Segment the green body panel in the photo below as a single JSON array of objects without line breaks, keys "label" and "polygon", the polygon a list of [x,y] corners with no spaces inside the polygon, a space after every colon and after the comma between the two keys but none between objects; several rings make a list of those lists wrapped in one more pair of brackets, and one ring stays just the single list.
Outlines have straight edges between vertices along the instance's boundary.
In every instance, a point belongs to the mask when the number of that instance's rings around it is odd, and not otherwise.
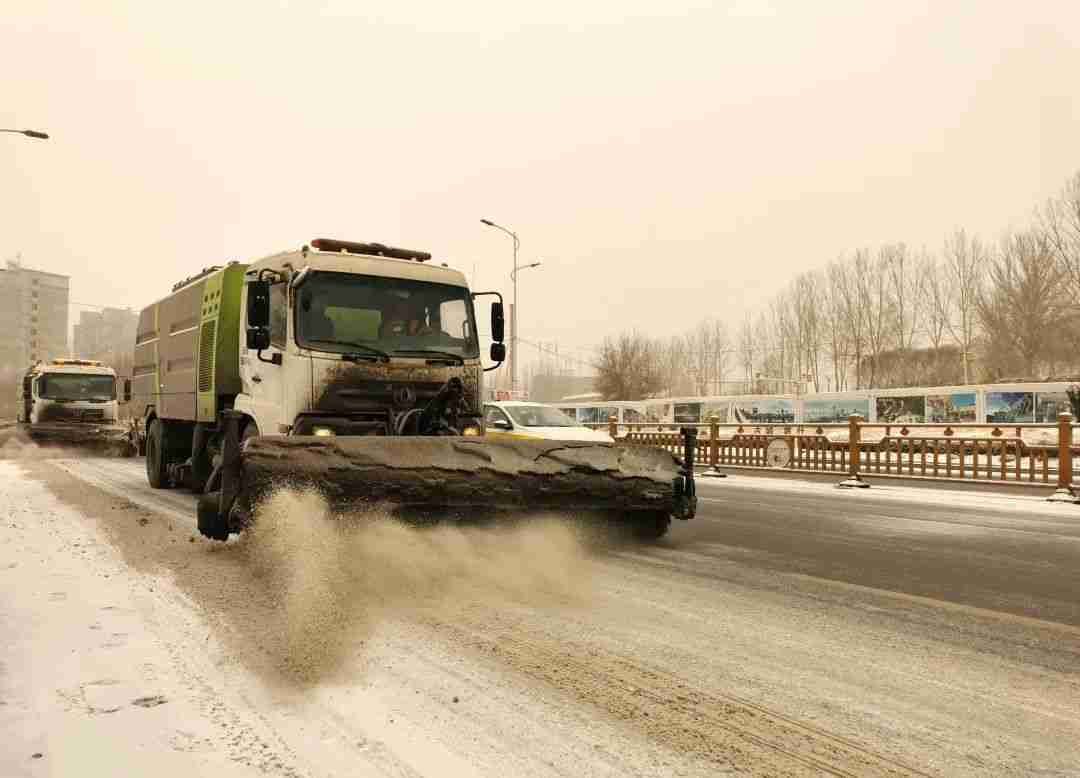
[{"label": "green body panel", "polygon": [[147,307],[140,313],[134,351],[131,410],[135,417],[142,418],[151,413],[163,419],[181,421],[215,422],[223,396],[237,395],[241,390],[239,370],[240,322],[240,303],[246,265],[232,263],[224,268],[201,276]]},{"label": "green body panel", "polygon": [[197,384],[197,408],[196,421],[214,423],[218,412],[218,398],[222,395],[236,395],[241,389],[239,370],[240,301],[246,265],[233,264],[207,277],[203,289],[201,309]]}]

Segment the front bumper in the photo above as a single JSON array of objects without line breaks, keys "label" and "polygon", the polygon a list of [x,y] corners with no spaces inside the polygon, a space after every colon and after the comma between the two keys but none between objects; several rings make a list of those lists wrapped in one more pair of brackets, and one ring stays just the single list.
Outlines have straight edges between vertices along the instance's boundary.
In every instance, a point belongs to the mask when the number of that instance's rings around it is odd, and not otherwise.
[{"label": "front bumper", "polygon": [[45,422],[28,425],[24,428],[27,435],[33,442],[65,444],[79,446],[106,446],[130,444],[132,439],[130,428],[124,425],[112,423],[99,424],[93,423],[75,423]]}]

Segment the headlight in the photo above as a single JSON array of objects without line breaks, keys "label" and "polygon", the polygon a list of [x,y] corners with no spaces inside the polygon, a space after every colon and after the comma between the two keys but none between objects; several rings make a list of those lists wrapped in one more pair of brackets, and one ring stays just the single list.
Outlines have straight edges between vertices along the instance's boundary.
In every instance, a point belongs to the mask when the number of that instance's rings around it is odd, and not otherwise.
[{"label": "headlight", "polygon": [[482,435],[481,430],[478,426],[469,426],[464,428],[462,434],[465,436],[478,436]]},{"label": "headlight", "polygon": [[321,426],[314,426],[312,432],[313,436],[335,436],[336,434],[332,428]]}]

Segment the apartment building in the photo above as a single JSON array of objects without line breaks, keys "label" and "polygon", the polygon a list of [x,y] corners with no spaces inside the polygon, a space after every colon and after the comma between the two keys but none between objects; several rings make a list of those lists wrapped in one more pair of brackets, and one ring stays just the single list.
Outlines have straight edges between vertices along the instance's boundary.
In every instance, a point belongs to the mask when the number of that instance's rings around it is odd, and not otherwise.
[{"label": "apartment building", "polygon": [[130,353],[134,345],[138,319],[138,314],[130,309],[105,308],[100,311],[81,311],[78,320],[73,329],[73,355],[80,358],[100,359],[111,363],[115,361],[115,355]]},{"label": "apartment building", "polygon": [[0,271],[0,367],[18,372],[24,371],[33,361],[68,356],[69,276],[62,275],[25,268],[17,260],[8,260]]}]

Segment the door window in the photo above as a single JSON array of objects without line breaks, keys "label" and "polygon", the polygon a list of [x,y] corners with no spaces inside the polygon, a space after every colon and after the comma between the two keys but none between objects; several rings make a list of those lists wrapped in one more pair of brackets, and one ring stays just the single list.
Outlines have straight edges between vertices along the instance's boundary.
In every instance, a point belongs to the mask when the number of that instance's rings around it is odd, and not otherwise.
[{"label": "door window", "polygon": [[278,283],[270,286],[270,338],[272,345],[283,348],[287,345],[287,302],[286,295],[287,283]]},{"label": "door window", "polygon": [[500,409],[494,406],[485,406],[485,426],[491,428],[501,428],[495,423],[500,422],[502,430],[511,428],[510,422],[506,414]]}]

